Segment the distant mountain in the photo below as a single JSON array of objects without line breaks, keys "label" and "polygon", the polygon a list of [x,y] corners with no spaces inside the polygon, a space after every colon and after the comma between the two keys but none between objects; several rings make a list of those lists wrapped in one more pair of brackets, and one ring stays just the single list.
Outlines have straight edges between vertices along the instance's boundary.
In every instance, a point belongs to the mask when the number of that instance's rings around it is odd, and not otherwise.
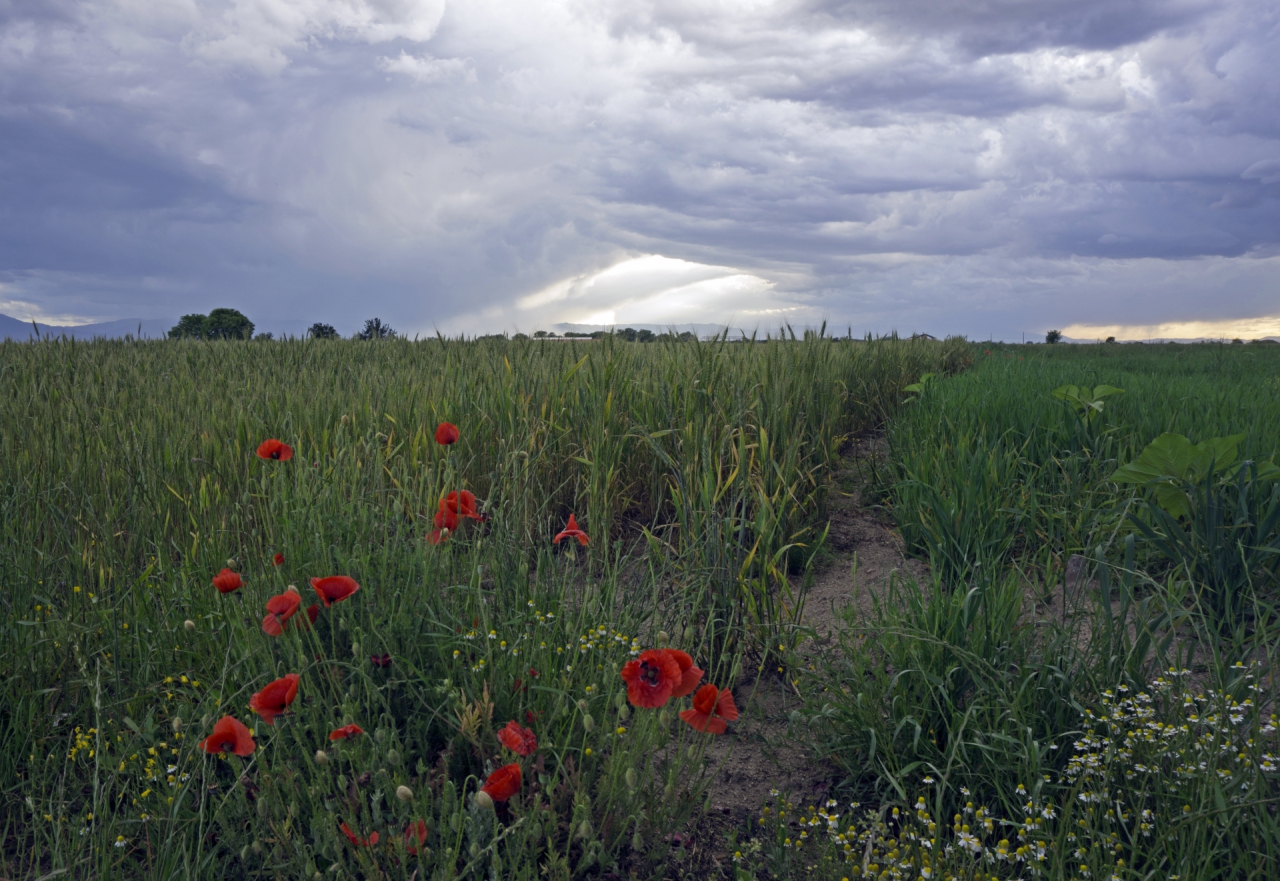
[{"label": "distant mountain", "polygon": [[57,338],[65,336],[72,339],[85,340],[96,338],[121,338],[127,335],[145,338],[164,338],[177,321],[170,319],[125,319],[108,322],[67,326],[38,324],[34,328],[32,322],[15,319],[0,313],[0,339],[25,341],[37,336],[37,328],[39,337],[51,336]]}]

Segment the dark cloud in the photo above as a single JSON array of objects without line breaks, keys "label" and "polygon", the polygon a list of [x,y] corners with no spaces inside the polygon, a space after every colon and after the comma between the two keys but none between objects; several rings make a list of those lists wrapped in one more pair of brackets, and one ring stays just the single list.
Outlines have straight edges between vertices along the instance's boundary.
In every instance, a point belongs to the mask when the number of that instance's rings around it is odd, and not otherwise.
[{"label": "dark cloud", "polygon": [[[319,319],[353,326],[373,310],[397,326],[477,328],[520,318],[513,304],[570,278],[584,292],[597,272],[628,257],[654,253],[712,266],[700,308],[729,302],[726,272],[752,273],[751,313],[862,322],[872,330],[924,321],[952,322],[952,329],[1067,323],[1073,309],[1279,310],[1258,278],[1280,243],[1280,92],[1275,74],[1280,25],[1272,3],[1131,0],[807,3],[624,2],[567,6],[480,0],[443,11],[436,0],[230,0],[212,5],[0,0],[0,303],[21,303],[42,314],[109,318],[175,314],[222,304],[252,309],[260,325],[295,328]],[[628,303],[661,306],[615,278],[606,287]],[[642,284],[673,284],[688,273],[636,269]],[[1226,292],[1207,307],[1190,282],[1201,275]],[[553,318],[554,297],[527,320]]]}]

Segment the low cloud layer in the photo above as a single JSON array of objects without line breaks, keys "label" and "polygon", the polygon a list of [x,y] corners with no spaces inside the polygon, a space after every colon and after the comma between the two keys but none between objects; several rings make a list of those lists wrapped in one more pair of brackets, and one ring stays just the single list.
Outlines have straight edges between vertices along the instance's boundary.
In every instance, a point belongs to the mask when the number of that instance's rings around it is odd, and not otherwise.
[{"label": "low cloud layer", "polygon": [[1280,12],[1263,0],[1075,0],[967,2],[525,2],[417,0],[235,0],[158,4],[134,0],[11,0],[0,9],[0,300],[19,318],[167,317],[227,304],[245,310],[261,327],[297,331],[318,320],[349,330],[374,313],[407,332],[529,330],[561,322],[803,324],[1015,338],[1057,326],[1142,326],[1280,316],[1275,259],[1280,255]]}]

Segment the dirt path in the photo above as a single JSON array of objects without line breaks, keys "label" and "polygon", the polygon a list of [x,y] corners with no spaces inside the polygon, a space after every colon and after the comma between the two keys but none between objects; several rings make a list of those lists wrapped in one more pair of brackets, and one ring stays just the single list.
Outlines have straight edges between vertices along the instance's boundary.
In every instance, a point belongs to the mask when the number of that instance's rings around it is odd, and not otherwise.
[{"label": "dirt path", "polygon": [[[756,684],[754,676],[745,677],[738,690],[741,717],[732,734],[714,747],[713,759],[725,762],[713,788],[712,806],[737,821],[744,821],[766,803],[772,789],[788,791],[812,804],[825,795],[838,775],[834,767],[808,756],[801,739],[793,735],[788,716],[802,704],[795,689],[776,675],[765,675]],[[802,657],[812,653],[831,640],[833,631],[842,624],[842,611],[856,601],[864,612],[869,604],[868,588],[881,588],[894,573],[914,579],[927,576],[927,568],[918,561],[903,557],[900,538],[883,517],[862,505],[860,459],[882,454],[874,442],[856,446],[829,497],[830,529],[827,545],[833,556],[817,575],[804,608],[803,624],[815,633],[798,648]]]}]

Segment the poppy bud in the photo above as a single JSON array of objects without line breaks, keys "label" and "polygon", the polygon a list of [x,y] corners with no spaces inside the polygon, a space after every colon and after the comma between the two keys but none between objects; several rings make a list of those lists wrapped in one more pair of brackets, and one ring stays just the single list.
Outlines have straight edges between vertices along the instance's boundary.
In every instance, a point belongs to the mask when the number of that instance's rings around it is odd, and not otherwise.
[{"label": "poppy bud", "polygon": [[361,654],[361,648],[360,643],[356,642],[352,642],[352,648],[353,656],[358,658]]},{"label": "poppy bud", "polygon": [[188,619],[184,621],[184,628],[188,631],[194,631],[196,628],[196,623],[192,620]]},{"label": "poppy bud", "polygon": [[210,715],[206,713],[202,717],[201,722],[202,726],[207,727],[210,723],[211,719]]},{"label": "poppy bud", "polygon": [[344,413],[341,418],[341,424],[346,425],[350,425],[350,416]]},{"label": "poppy bud", "polygon": [[687,643],[691,643],[695,639],[696,633],[692,625],[688,625],[685,629],[684,634],[684,641]]},{"label": "poppy bud", "polygon": [[675,790],[674,784],[669,782],[664,788],[664,795],[667,799],[671,799],[674,796]]},{"label": "poppy bud", "polygon": [[664,708],[659,714],[659,723],[663,728],[669,727],[670,721],[670,715],[667,709]]},{"label": "poppy bud", "polygon": [[226,560],[226,567],[230,569],[235,569],[237,565],[237,561],[233,558],[229,558],[231,559]]},{"label": "poppy bud", "polygon": [[245,845],[240,852],[240,857],[241,861],[247,861],[251,850],[249,845]]},{"label": "poppy bud", "polygon": [[447,527],[445,527],[440,530],[440,535],[442,541],[448,538],[451,532],[451,530]]},{"label": "poppy bud", "polygon": [[595,725],[593,717],[589,714],[585,714],[582,721],[584,730],[589,732],[593,730]]},{"label": "poppy bud", "polygon": [[259,855],[263,852],[263,847],[260,841],[255,840],[251,846],[254,853]]},{"label": "poppy bud", "polygon": [[328,764],[329,758],[326,752],[322,750],[317,750],[314,758],[316,763],[322,766]]},{"label": "poppy bud", "polygon": [[259,798],[257,801],[257,812],[261,818],[267,818],[270,812],[269,805],[265,798]]},{"label": "poppy bud", "polygon": [[396,790],[396,797],[403,802],[408,802],[412,800],[414,796],[413,792],[407,785],[399,785]]},{"label": "poppy bud", "polygon": [[174,717],[171,724],[174,732],[179,733],[183,725],[183,720],[179,717]]},{"label": "poppy bud", "polygon": [[474,797],[474,803],[477,808],[486,809],[493,809],[493,801],[490,795],[482,790],[479,790]]},{"label": "poppy bud", "polygon": [[388,751],[387,756],[388,763],[394,766],[399,764],[400,756],[396,750],[393,749]]},{"label": "poppy bud", "polygon": [[625,775],[627,786],[631,789],[635,789],[637,782],[637,776],[634,768],[628,768]]},{"label": "poppy bud", "polygon": [[620,706],[618,710],[619,719],[623,721],[627,720],[629,716],[629,708],[625,705]]},{"label": "poppy bud", "polygon": [[668,643],[670,638],[666,631],[660,630],[657,635],[657,644],[664,646]]},{"label": "poppy bud", "polygon": [[588,702],[584,699],[580,699],[577,703],[579,710],[585,713],[588,707]]},{"label": "poppy bud", "polygon": [[297,585],[289,584],[286,589],[287,592],[291,592],[295,594],[300,594],[296,586]]},{"label": "poppy bud", "polygon": [[376,741],[379,743],[385,742],[387,735],[386,729],[382,728],[377,728],[374,735]]},{"label": "poppy bud", "polygon": [[480,847],[478,842],[474,842],[470,845],[469,852],[473,859],[478,858],[480,851]]},{"label": "poppy bud", "polygon": [[591,838],[593,830],[589,820],[584,819],[580,824],[577,831],[578,836],[584,840]]},{"label": "poppy bud", "polygon": [[298,816],[299,810],[296,802],[291,802],[288,809],[289,816],[295,818]]}]

